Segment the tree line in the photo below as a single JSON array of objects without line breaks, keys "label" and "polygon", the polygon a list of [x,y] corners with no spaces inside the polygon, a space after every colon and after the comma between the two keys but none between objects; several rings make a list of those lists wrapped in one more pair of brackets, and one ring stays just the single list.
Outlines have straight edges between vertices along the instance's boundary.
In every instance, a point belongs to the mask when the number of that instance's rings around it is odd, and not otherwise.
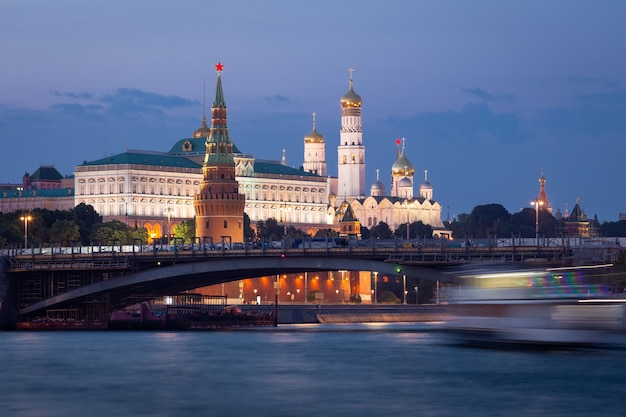
[{"label": "tree line", "polygon": [[[75,244],[89,245],[98,242],[107,245],[113,242],[121,244],[132,244],[140,241],[145,244],[149,243],[146,229],[136,226],[130,226],[116,220],[105,223],[92,206],[81,203],[70,210],[51,210],[40,208],[29,211],[18,211],[7,213],[0,213],[0,247],[23,245],[26,230],[28,245],[56,242],[63,246]],[[460,239],[476,239],[498,237],[534,238],[537,215],[540,235],[549,238],[561,237],[565,227],[565,219],[557,219],[546,210],[540,210],[537,214],[533,208],[524,208],[520,212],[511,214],[500,204],[477,205],[470,214],[462,214],[452,221],[444,224],[454,237]],[[283,225],[273,218],[259,221],[255,230],[251,225],[249,217],[244,212],[244,234],[246,241],[265,239],[279,240],[284,236],[299,238],[305,236],[307,232],[290,225]],[[361,225],[361,235],[363,239],[376,238],[380,239],[407,238],[407,223],[402,224],[393,231],[388,224],[382,222],[370,228]],[[600,236],[609,237],[626,236],[626,221],[598,223],[597,219],[592,219],[598,228]],[[173,237],[181,240],[186,243],[191,243],[195,237],[195,219],[188,219],[173,226]],[[419,221],[408,225],[408,235],[410,239],[423,238],[431,238],[433,228]],[[313,238],[338,237],[338,232],[328,228],[319,230]],[[31,219],[26,221],[21,219],[27,216]]]}]

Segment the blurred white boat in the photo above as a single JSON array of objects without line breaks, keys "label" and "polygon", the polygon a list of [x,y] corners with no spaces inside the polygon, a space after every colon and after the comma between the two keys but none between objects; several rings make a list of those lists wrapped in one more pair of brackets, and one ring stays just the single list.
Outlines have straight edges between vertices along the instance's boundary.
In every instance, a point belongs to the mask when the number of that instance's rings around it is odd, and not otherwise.
[{"label": "blurred white boat", "polygon": [[451,301],[453,316],[446,326],[449,333],[459,342],[478,345],[571,346],[594,346],[614,344],[623,338],[626,320],[625,299],[611,298],[607,288],[601,285],[586,285],[578,283],[578,275],[574,281],[560,272],[518,272],[514,273],[481,275],[470,280],[470,285],[457,289]]}]

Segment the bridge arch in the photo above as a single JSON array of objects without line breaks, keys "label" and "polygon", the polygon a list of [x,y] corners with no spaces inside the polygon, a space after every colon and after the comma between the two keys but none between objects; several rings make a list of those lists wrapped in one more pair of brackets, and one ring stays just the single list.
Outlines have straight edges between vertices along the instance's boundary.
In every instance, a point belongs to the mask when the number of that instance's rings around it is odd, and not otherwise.
[{"label": "bridge arch", "polygon": [[198,262],[177,264],[145,270],[90,284],[38,302],[21,309],[19,314],[29,314],[40,310],[52,308],[87,297],[108,293],[114,305],[129,305],[140,301],[138,294],[145,300],[212,285],[250,278],[283,274],[323,271],[349,270],[354,271],[375,271],[382,275],[404,275],[411,277],[449,282],[454,281],[453,276],[433,267],[406,265],[374,259],[344,259],[320,256],[292,257],[259,257],[221,258]]}]

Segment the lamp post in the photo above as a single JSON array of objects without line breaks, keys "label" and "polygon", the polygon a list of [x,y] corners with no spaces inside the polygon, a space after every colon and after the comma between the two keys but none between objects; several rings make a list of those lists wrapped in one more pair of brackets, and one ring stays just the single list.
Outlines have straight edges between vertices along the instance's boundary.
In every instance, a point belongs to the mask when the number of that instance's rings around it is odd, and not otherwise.
[{"label": "lamp post", "polygon": [[29,215],[24,216],[20,217],[20,220],[24,222],[24,249],[27,249],[27,238],[28,222],[32,220],[32,217]]},{"label": "lamp post", "polygon": [[411,204],[409,204],[408,199],[402,204],[406,206],[407,210],[407,219],[406,236],[407,242],[410,238],[410,210]]},{"label": "lamp post", "polygon": [[535,228],[536,240],[536,244],[538,248],[539,246],[539,206],[541,206],[545,203],[537,198],[533,201],[531,201],[531,205],[535,206],[536,216]]},{"label": "lamp post", "polygon": [[406,281],[406,275],[403,275],[403,304],[407,305],[407,298]]},{"label": "lamp post", "polygon": [[169,207],[164,208],[164,212],[167,216],[168,220],[168,231],[167,229],[168,244],[169,246],[169,242],[171,234],[171,216],[173,212],[173,209]]},{"label": "lamp post", "polygon": [[377,301],[377,280],[378,272],[376,271],[373,272],[374,276],[374,288],[373,297],[374,295],[373,303],[376,303]]}]

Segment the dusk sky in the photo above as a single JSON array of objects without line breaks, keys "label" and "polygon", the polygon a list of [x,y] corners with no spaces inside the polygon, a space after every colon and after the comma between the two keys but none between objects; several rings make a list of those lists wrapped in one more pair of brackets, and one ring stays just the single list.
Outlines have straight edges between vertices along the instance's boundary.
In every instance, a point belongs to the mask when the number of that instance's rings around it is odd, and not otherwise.
[{"label": "dusk sky", "polygon": [[354,91],[362,97],[367,190],[375,179],[377,168],[388,191],[391,167],[396,157],[396,138],[406,138],[407,155],[415,167],[418,185],[426,169],[444,218],[470,212],[478,204],[501,203],[511,214],[529,206],[539,191],[538,177],[544,172],[548,197],[554,210],[572,210],[578,198],[588,217],[598,216],[600,221],[617,221],[619,213],[626,213],[626,53],[626,2],[622,0],[427,1],[411,0],[361,1],[320,0],[316,1],[165,1],[3,0],[0,4],[0,183],[18,183],[25,172],[32,173],[41,165],[53,165],[64,175],[72,175],[77,164],[134,149],[168,151],[177,140],[188,137],[201,125],[205,82],[207,115],[214,96],[217,62],[224,64],[222,79],[231,137],[241,151],[261,159],[279,159],[285,148],[289,165],[299,167],[303,160],[303,138],[312,130],[312,112],[317,113],[317,131],[325,136],[329,175],[336,176],[340,125],[340,98],[349,90],[349,68],[353,67]]}]

